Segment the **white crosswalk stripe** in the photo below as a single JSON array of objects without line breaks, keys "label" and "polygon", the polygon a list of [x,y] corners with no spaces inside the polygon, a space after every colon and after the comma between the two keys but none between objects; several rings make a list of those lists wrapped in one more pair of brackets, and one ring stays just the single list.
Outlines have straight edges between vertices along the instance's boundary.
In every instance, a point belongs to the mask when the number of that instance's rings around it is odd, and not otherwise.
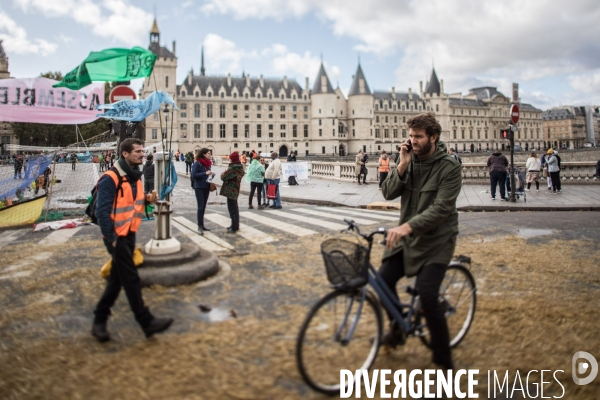
[{"label": "white crosswalk stripe", "polygon": [[264,212],[265,214],[279,216],[284,220],[289,219],[295,220],[329,229],[336,230],[342,230],[347,228],[347,225],[321,220],[302,215],[294,214],[277,210],[269,210]]},{"label": "white crosswalk stripe", "polygon": [[[240,230],[236,233],[255,244],[261,244],[273,242],[278,240],[278,239],[250,226],[240,223]],[[231,221],[229,218],[219,214],[206,214],[205,218],[223,227],[227,227],[231,225]]]},{"label": "white crosswalk stripe", "polygon": [[333,207],[327,208],[323,207],[319,207],[319,209],[328,212],[332,212],[336,214],[342,214],[350,218],[353,216],[366,217],[366,218],[383,220],[392,221],[398,221],[399,217],[391,215],[385,215],[375,214],[370,211],[363,210],[357,211],[359,210],[350,210],[346,208],[339,208]]},{"label": "white crosswalk stripe", "polygon": [[[321,217],[335,219],[343,220],[345,216],[339,215],[333,214],[333,215],[327,212],[324,212],[307,209],[301,208],[291,209],[291,211],[303,213]],[[349,217],[349,219],[353,219],[356,223],[360,224],[369,225],[373,224],[378,223],[378,221],[359,218],[353,217]]]},{"label": "white crosswalk stripe", "polygon": [[40,245],[45,246],[54,246],[59,245],[65,243],[82,228],[81,226],[69,229],[63,229],[57,230],[51,233],[39,242]]},{"label": "white crosswalk stripe", "polygon": [[249,219],[276,229],[279,229],[296,236],[305,236],[315,234],[318,232],[312,230],[300,227],[296,225],[289,224],[278,220],[266,217],[266,213],[258,214],[250,212],[241,212],[239,216]]},{"label": "white crosswalk stripe", "polygon": [[195,244],[203,249],[210,251],[217,252],[227,251],[228,249],[217,244],[207,239],[200,235],[196,232],[192,231],[185,226],[177,222],[172,221],[172,226],[178,230],[187,237]]},{"label": "white crosswalk stripe", "polygon": [[16,240],[28,232],[32,230],[28,228],[24,228],[26,229],[12,230],[6,231],[1,234],[0,235],[0,249],[5,246]]}]

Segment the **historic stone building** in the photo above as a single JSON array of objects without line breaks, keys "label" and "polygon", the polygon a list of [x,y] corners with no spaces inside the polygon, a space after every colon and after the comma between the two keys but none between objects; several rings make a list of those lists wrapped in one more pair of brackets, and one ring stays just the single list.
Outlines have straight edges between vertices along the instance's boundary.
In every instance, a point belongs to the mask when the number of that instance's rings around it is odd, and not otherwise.
[{"label": "historic stone building", "polygon": [[[433,69],[424,91],[422,81],[417,94],[410,88],[405,92],[397,92],[393,86],[390,91],[372,91],[359,63],[347,98],[338,87],[334,89],[322,63],[311,90],[308,77],[303,87],[293,79],[257,77],[223,75],[206,75],[202,52],[201,67],[197,76],[192,69],[178,86],[174,86],[177,61],[174,42],[172,52],[159,44],[160,34],[155,20],[150,35],[150,49],[158,56],[152,76],[143,83],[142,96],[146,97],[157,88],[170,92],[180,110],[172,116],[174,148],[184,151],[205,147],[211,148],[214,154],[225,155],[236,149],[241,151],[254,149],[259,152],[276,151],[283,157],[291,151],[297,151],[299,155],[339,155],[356,154],[361,148],[368,153],[393,150],[409,136],[406,121],[411,117],[426,111],[434,111],[442,126],[442,140],[459,152],[489,151],[508,148],[508,141],[500,138],[500,129],[508,127],[510,99],[492,87],[472,88],[467,95],[444,93],[443,83]],[[521,104],[520,128],[515,135],[515,142],[524,149],[543,148],[545,140],[542,125],[542,111],[528,104]],[[159,142],[161,135],[158,115],[146,120],[146,141],[148,145]],[[170,137],[171,127],[170,121],[168,131]]]},{"label": "historic stone building", "polygon": [[597,144],[598,132],[598,110],[591,107],[562,106],[553,108],[544,112],[543,116],[544,120],[544,131],[546,132],[547,146],[557,148],[567,148],[571,149],[584,147],[584,144],[589,143]]},{"label": "historic stone building", "polygon": [[[12,125],[5,121],[0,121],[0,141],[3,145],[0,151],[0,155],[5,156],[15,153],[7,150],[4,145],[9,144],[18,144],[18,140],[16,138],[13,133]],[[10,77],[8,56],[7,56],[2,45],[2,40],[0,40],[0,79],[9,79]]]}]

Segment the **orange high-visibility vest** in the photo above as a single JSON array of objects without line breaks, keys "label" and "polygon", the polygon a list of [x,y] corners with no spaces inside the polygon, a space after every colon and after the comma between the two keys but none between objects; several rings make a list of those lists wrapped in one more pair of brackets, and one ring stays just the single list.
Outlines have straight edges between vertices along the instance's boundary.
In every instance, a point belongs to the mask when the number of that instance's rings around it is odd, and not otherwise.
[{"label": "orange high-visibility vest", "polygon": [[[141,180],[136,181],[136,197],[134,202],[131,184],[125,184],[127,181],[127,176],[122,176],[123,181],[121,185],[121,189],[116,193],[116,197],[111,214],[111,218],[114,224],[114,228],[117,236],[126,236],[130,232],[137,232],[142,220],[144,217],[145,197]],[[110,170],[106,172],[113,180],[117,188],[119,185],[119,178],[114,171]]]},{"label": "orange high-visibility vest", "polygon": [[389,167],[390,159],[388,158],[385,160],[384,161],[381,157],[379,161],[381,164],[381,166],[379,168],[379,172],[389,172]]}]

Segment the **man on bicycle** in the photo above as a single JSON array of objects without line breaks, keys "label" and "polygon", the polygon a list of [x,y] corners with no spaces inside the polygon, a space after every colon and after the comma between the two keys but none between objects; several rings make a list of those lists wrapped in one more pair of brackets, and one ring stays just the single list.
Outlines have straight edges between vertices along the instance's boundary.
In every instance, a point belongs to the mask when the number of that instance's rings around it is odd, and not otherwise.
[{"label": "man on bicycle", "polygon": [[[453,365],[449,343],[449,334],[443,308],[438,300],[440,286],[455,248],[458,231],[458,214],[456,208],[456,201],[461,188],[462,166],[455,158],[447,154],[445,144],[440,141],[441,128],[433,113],[423,113],[407,120],[410,138],[401,145],[398,165],[396,169],[392,170],[382,186],[382,192],[387,201],[401,196],[401,210],[399,226],[388,230],[387,245],[379,272],[390,289],[397,297],[396,284],[402,276],[417,276],[416,287],[420,297],[422,309],[431,335],[431,342],[433,353],[433,362],[445,369],[453,369]],[[383,344],[394,346],[403,342],[403,334],[398,325],[392,322],[390,331],[383,337]]]}]

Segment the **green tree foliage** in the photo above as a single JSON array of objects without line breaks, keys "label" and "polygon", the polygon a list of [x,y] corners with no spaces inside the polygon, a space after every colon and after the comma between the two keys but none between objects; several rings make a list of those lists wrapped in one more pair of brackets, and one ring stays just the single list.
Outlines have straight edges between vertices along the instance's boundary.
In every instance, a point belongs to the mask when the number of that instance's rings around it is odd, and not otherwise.
[{"label": "green tree foliage", "polygon": [[[48,146],[52,147],[65,146],[81,140],[76,138],[76,129],[75,125],[58,125],[46,124],[24,123],[12,123],[14,134],[19,140],[21,145]],[[100,118],[95,121],[88,124],[78,125],[81,135],[86,139],[106,132],[109,128],[107,120]],[[59,81],[63,79],[62,73],[58,71],[54,72],[50,71],[39,76]],[[108,102],[110,91],[117,85],[113,82],[105,82],[105,96],[104,103]]]}]

